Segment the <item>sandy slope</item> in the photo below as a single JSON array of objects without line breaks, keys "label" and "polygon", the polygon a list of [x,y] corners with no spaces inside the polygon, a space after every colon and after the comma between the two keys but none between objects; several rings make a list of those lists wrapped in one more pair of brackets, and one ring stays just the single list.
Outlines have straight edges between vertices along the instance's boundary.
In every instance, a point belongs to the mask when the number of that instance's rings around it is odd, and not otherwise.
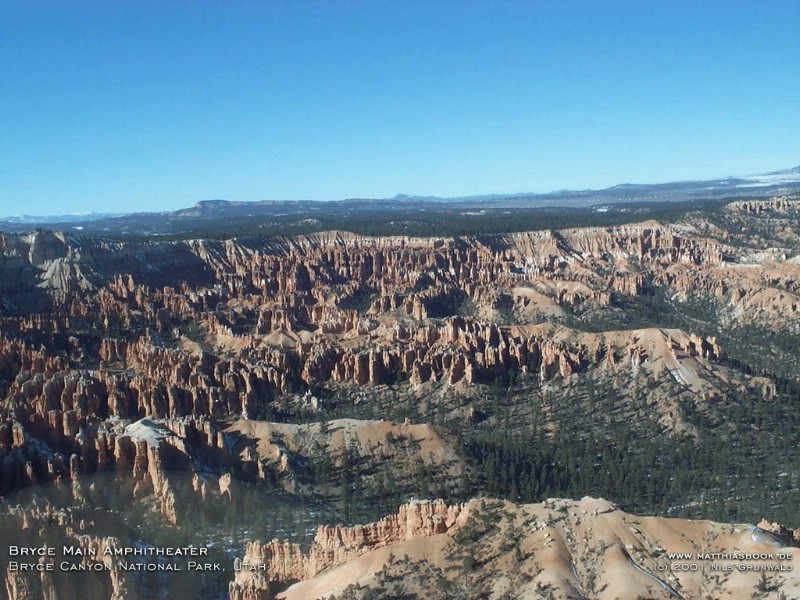
[{"label": "sandy slope", "polygon": [[[684,599],[734,599],[800,597],[800,549],[785,546],[776,536],[752,526],[629,515],[603,500],[585,498],[579,501],[552,500],[539,504],[524,505],[476,499],[466,505],[457,522],[445,533],[422,537],[371,550],[288,588],[280,597],[290,600],[326,597],[354,584],[379,588],[388,593],[414,593],[421,597],[511,598]],[[770,555],[773,559],[725,559],[708,555],[728,553]],[[785,569],[767,573],[766,586],[759,582],[763,573],[758,568]],[[691,559],[670,559],[667,553],[689,553]],[[474,568],[467,568],[464,556],[473,556]]]}]

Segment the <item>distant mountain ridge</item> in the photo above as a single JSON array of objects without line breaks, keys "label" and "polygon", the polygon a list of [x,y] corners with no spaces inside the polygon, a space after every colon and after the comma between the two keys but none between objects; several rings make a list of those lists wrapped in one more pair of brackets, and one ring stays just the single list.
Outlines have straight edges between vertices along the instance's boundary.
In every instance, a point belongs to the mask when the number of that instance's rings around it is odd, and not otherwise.
[{"label": "distant mountain ridge", "polygon": [[598,190],[593,189],[573,190],[569,189],[540,193],[530,193],[524,192],[505,194],[490,194],[454,197],[424,196],[400,193],[391,199],[397,201],[431,201],[435,202],[448,201],[486,201],[515,198],[535,198],[544,199],[590,197],[611,195],[622,190],[640,194],[650,193],[657,190],[689,190],[720,191],[735,188],[759,187],[767,185],[789,184],[800,188],[800,165],[796,167],[759,174],[743,176],[735,176],[706,180],[681,180],[669,182],[646,184],[622,183]]},{"label": "distant mountain ridge", "polygon": [[100,213],[91,212],[89,213],[40,216],[26,215],[22,214],[1,218],[0,223],[30,224],[86,222],[123,216],[126,213],[112,213],[108,212]]},{"label": "distant mountain ridge", "polygon": [[233,231],[254,225],[261,228],[290,227],[308,226],[324,216],[335,215],[346,220],[356,214],[394,213],[399,219],[407,219],[410,212],[422,216],[427,210],[470,211],[494,210],[580,209],[637,203],[663,203],[717,200],[732,197],[766,197],[800,192],[800,166],[754,175],[706,180],[642,184],[623,183],[600,190],[563,190],[545,193],[528,193],[488,194],[456,197],[418,196],[403,194],[381,199],[352,198],[335,201],[295,200],[231,201],[220,199],[201,200],[191,207],[171,211],[118,214],[112,213],[96,213],[40,217],[20,215],[0,219],[0,231],[19,232],[41,227],[94,234],[149,235],[177,235],[203,228],[207,230],[221,228]]}]

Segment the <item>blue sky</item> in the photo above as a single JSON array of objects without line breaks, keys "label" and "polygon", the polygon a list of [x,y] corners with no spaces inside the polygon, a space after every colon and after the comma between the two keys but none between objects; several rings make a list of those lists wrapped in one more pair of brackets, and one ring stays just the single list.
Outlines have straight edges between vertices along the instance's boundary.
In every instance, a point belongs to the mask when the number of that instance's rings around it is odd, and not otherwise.
[{"label": "blue sky", "polygon": [[800,2],[627,1],[469,1],[191,1],[37,2],[28,0],[0,2],[0,215],[175,209],[211,197],[237,200],[390,197],[400,193],[448,196],[502,192],[545,191],[755,173],[800,165]]}]

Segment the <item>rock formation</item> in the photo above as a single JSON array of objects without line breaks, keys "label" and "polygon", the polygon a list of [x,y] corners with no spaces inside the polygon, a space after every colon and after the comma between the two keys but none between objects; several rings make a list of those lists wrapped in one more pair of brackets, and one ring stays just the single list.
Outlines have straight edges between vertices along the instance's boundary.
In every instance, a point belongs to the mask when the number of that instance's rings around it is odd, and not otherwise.
[{"label": "rock formation", "polygon": [[369,525],[350,528],[320,527],[310,550],[305,554],[298,546],[276,541],[249,544],[229,591],[232,600],[305,599],[324,598],[349,590],[353,597],[414,594],[424,597],[442,597],[446,594],[470,598],[498,595],[513,598],[665,598],[717,598],[748,599],[758,592],[762,575],[768,574],[787,598],[800,594],[800,549],[786,541],[790,536],[776,536],[770,531],[778,525],[729,525],[710,522],[634,516],[621,511],[608,502],[587,497],[579,501],[551,499],[539,504],[521,505],[482,499],[449,507],[440,502],[413,503],[402,506],[398,514]]},{"label": "rock formation", "polygon": [[311,549],[306,555],[298,545],[275,540],[265,543],[253,542],[248,545],[240,563],[254,567],[264,564],[265,570],[241,568],[229,590],[232,600],[273,597],[273,591],[290,583],[312,578],[317,574],[379,548],[418,538],[445,533],[462,521],[460,517],[463,506],[448,506],[440,501],[419,501],[401,506],[398,513],[371,524],[352,527],[320,526],[317,530]]}]

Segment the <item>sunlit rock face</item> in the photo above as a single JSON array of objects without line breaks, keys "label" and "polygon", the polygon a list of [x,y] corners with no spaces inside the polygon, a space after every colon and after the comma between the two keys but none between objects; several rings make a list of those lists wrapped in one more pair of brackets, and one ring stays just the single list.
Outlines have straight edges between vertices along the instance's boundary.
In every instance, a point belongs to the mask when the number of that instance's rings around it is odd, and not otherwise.
[{"label": "sunlit rock face", "polygon": [[[358,598],[384,594],[409,594],[429,597],[456,590],[464,597],[475,598],[496,594],[517,598],[541,598],[543,593],[555,598],[645,598],[704,597],[746,599],[758,592],[763,572],[780,573],[780,589],[788,598],[800,592],[800,576],[795,573],[800,561],[800,550],[791,544],[791,531],[777,532],[778,525],[762,523],[759,527],[651,517],[639,517],[625,513],[607,501],[586,497],[579,501],[552,499],[539,504],[522,505],[485,499],[472,500],[468,504],[448,506],[440,502],[418,502],[402,506],[397,514],[371,524],[350,528],[320,527],[309,552],[282,541],[249,544],[239,564],[243,565],[229,588],[232,600],[256,598],[311,599],[343,594],[347,590]],[[733,551],[746,558],[729,558]]]}]

